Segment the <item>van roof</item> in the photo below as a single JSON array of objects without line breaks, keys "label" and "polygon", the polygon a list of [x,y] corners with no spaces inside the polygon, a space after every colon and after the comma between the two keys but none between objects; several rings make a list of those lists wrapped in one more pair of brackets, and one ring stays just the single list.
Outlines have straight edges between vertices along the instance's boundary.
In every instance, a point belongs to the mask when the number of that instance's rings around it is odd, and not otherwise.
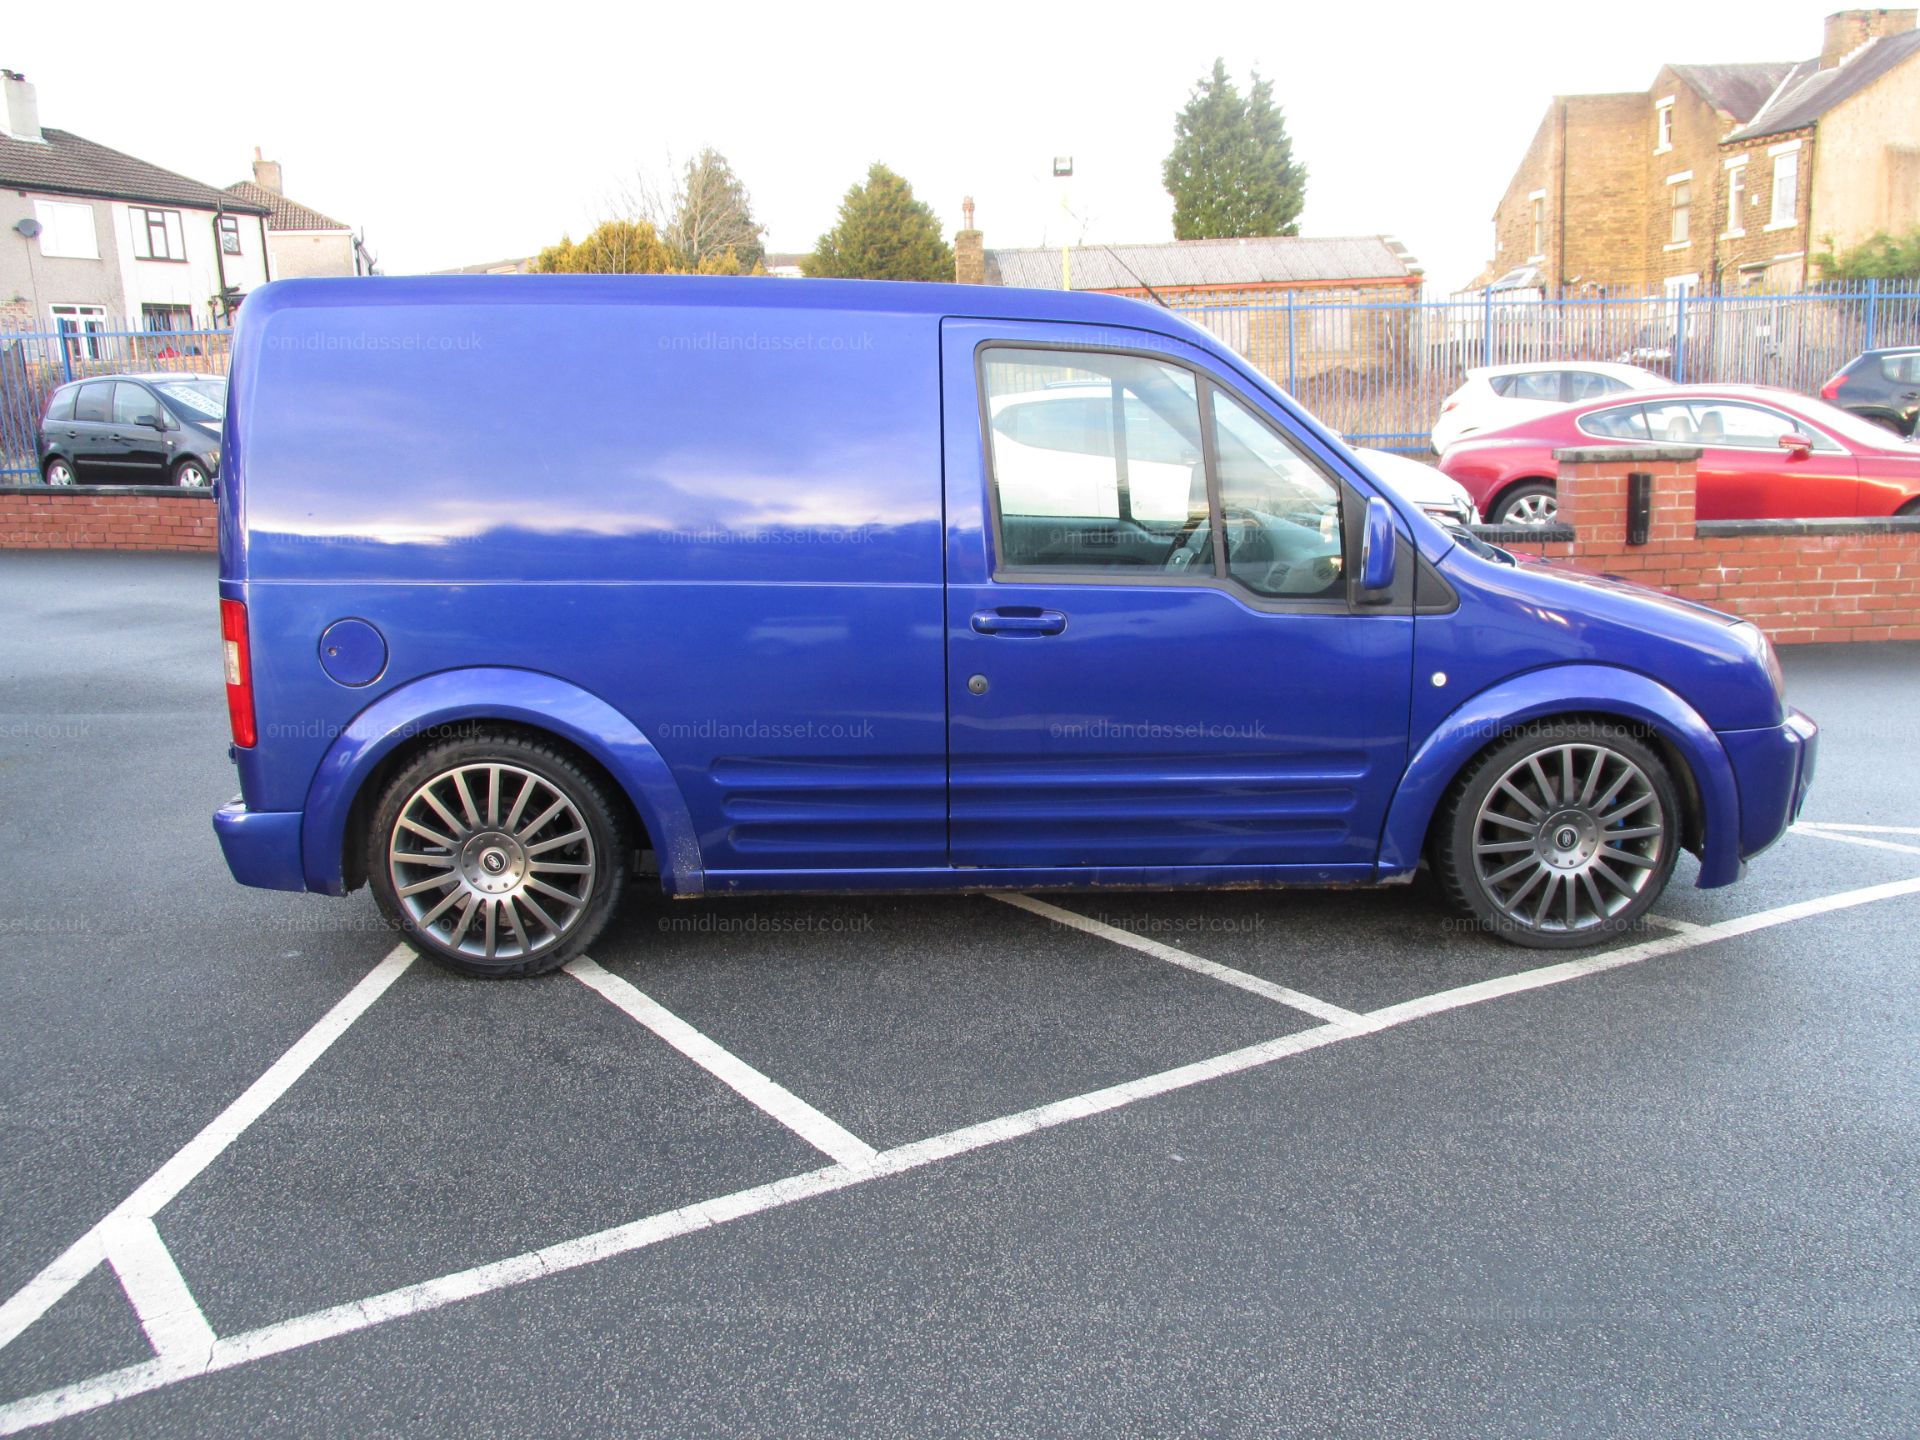
[{"label": "van roof", "polygon": [[892,281],[633,275],[439,275],[410,277],[309,278],[275,281],[250,293],[241,317],[282,309],[390,306],[508,304],[705,306],[955,316],[1099,324],[1199,331],[1175,311],[1123,296],[1024,288]]}]

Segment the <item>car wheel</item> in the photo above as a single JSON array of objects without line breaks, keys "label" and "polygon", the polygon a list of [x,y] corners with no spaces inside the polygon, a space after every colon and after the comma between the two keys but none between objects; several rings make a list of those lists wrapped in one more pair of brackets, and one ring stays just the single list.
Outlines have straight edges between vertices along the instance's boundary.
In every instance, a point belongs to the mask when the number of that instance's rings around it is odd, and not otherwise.
[{"label": "car wheel", "polygon": [[209,483],[209,478],[207,470],[203,463],[194,457],[189,456],[182,459],[176,464],[172,473],[173,484],[185,488],[206,488]]},{"label": "car wheel", "polygon": [[1896,517],[1909,518],[1920,518],[1920,497],[1916,497],[1900,506],[1896,512]]},{"label": "car wheel", "polygon": [[458,973],[487,978],[533,975],[553,970],[586,951],[617,908],[623,888],[628,850],[619,806],[601,783],[558,749],[522,737],[483,733],[436,744],[389,782],[374,810],[367,846],[371,887],[382,910],[422,955]]},{"label": "car wheel", "polygon": [[63,457],[55,456],[47,459],[43,466],[43,474],[46,484],[56,486],[70,486],[75,484],[75,474],[71,463]]},{"label": "car wheel", "polygon": [[1529,528],[1550,526],[1558,521],[1556,488],[1551,482],[1531,481],[1511,488],[1501,499],[1491,523],[1495,525]]},{"label": "car wheel", "polygon": [[1563,722],[1534,726],[1513,735],[1484,754],[1457,782],[1435,826],[1433,868],[1449,898],[1483,928],[1512,942],[1535,948],[1575,948],[1604,941],[1634,927],[1659,899],[1673,871],[1681,841],[1681,811],[1673,781],[1659,755],[1626,727],[1595,722]]}]

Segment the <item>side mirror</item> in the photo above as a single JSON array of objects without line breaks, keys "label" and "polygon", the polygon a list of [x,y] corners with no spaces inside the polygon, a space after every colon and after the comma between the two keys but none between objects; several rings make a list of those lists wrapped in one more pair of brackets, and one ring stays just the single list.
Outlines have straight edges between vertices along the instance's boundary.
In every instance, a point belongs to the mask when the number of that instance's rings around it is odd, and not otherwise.
[{"label": "side mirror", "polygon": [[144,423],[158,431],[164,432],[170,428],[165,415],[157,412],[146,417]]},{"label": "side mirror", "polygon": [[1778,442],[1780,448],[1796,458],[1803,457],[1811,453],[1814,443],[1810,436],[1800,433],[1789,433],[1780,436]]},{"label": "side mirror", "polygon": [[1360,572],[1360,583],[1363,590],[1378,592],[1390,588],[1394,580],[1397,542],[1392,509],[1383,498],[1376,496],[1369,499],[1366,512]]}]

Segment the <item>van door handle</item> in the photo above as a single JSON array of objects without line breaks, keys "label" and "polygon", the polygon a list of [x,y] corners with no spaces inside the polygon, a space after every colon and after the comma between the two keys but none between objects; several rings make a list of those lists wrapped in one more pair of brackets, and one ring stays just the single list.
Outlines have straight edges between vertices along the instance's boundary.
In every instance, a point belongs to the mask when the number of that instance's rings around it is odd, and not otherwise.
[{"label": "van door handle", "polygon": [[1062,612],[1021,607],[975,612],[971,617],[971,626],[978,633],[985,635],[1042,636],[1061,634],[1066,627],[1068,617]]}]

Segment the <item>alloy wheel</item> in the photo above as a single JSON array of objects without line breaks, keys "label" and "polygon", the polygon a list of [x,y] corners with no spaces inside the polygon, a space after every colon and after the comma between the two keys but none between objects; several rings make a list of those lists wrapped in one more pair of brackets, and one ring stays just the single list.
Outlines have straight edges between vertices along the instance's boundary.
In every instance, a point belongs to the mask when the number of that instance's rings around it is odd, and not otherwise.
[{"label": "alloy wheel", "polygon": [[1520,497],[1507,507],[1505,524],[1526,527],[1544,527],[1554,524],[1557,519],[1557,497],[1549,493],[1537,493]]},{"label": "alloy wheel", "polygon": [[1635,903],[1659,871],[1669,843],[1668,819],[1651,778],[1632,759],[1603,744],[1574,742],[1553,746],[1519,759],[1494,783],[1476,814],[1473,829],[1473,863],[1483,891],[1503,917],[1524,928],[1545,933],[1571,934],[1601,927]]},{"label": "alloy wheel", "polygon": [[395,896],[418,931],[448,951],[487,962],[527,959],[558,944],[582,918],[593,892],[597,863],[589,828],[576,801],[546,778],[512,764],[483,762],[451,768],[420,785],[401,807],[388,841],[389,869]]}]

